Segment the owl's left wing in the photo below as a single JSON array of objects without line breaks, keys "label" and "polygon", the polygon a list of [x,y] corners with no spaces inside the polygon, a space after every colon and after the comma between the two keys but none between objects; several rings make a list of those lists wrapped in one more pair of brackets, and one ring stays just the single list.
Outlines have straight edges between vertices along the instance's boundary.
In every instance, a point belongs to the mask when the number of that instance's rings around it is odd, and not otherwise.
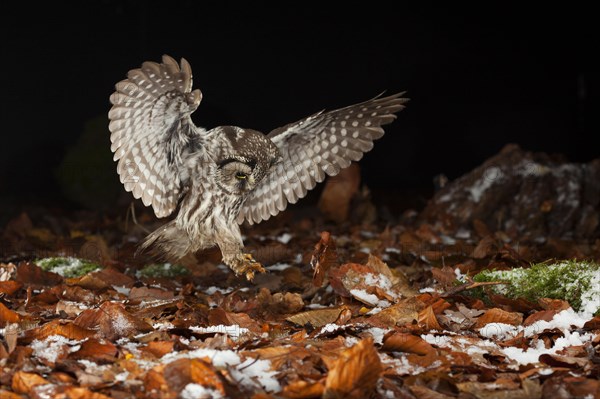
[{"label": "owl's left wing", "polygon": [[267,136],[276,144],[283,158],[271,167],[270,171],[245,201],[238,217],[238,222],[242,224],[245,219],[251,224],[266,220],[284,210],[288,203],[295,203],[318,183],[324,181],[325,175],[336,176],[340,170],[349,166],[351,162],[360,160],[364,153],[372,149],[374,140],[381,138],[385,132],[381,126],[391,123],[396,117],[395,113],[403,109],[407,98],[402,97],[404,92],[385,97],[377,97],[362,103],[327,112],[321,112],[273,131]]}]

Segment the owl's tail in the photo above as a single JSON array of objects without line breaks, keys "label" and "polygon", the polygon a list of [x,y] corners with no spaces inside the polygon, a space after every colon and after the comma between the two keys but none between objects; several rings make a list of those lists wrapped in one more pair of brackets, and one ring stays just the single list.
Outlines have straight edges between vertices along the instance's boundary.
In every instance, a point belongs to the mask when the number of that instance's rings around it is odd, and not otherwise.
[{"label": "owl's tail", "polygon": [[175,221],[171,221],[156,230],[147,236],[136,252],[137,255],[150,249],[151,254],[165,260],[176,261],[182,258],[193,249],[187,234],[176,226]]}]

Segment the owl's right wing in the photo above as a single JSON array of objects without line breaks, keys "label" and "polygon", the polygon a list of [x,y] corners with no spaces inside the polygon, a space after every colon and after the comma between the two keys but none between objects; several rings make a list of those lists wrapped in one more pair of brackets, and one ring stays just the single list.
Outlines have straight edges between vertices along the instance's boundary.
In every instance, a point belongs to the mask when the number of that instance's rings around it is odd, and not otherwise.
[{"label": "owl's right wing", "polygon": [[403,92],[385,97],[376,97],[368,101],[328,112],[321,112],[273,131],[268,136],[279,149],[282,159],[272,167],[267,175],[245,201],[237,220],[240,224],[245,220],[251,224],[266,220],[284,210],[288,203],[294,203],[305,195],[328,175],[335,176],[340,170],[349,166],[351,162],[360,160],[364,153],[372,149],[375,140],[383,136],[384,132],[381,126],[392,122],[396,117],[395,113],[404,108],[404,104],[409,99],[402,97]]},{"label": "owl's right wing", "polygon": [[196,127],[189,116],[198,106],[202,97],[200,90],[192,90],[192,72],[189,63],[183,58],[180,65],[172,58],[165,55],[162,59],[162,63],[144,62],[140,68],[129,71],[126,79],[116,84],[116,90],[109,99],[113,105],[109,113],[111,137],[111,149],[114,153],[114,160],[118,160],[117,171],[126,190],[132,192],[135,198],[141,198],[145,206],[151,205],[157,217],[165,217],[172,213],[186,188],[187,174],[185,170],[185,161],[187,156],[200,148],[203,129]]}]

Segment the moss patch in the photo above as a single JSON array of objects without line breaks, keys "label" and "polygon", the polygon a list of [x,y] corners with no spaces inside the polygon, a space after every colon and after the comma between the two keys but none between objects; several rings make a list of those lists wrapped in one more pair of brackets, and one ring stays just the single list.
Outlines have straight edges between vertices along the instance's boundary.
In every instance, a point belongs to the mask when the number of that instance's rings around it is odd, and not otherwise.
[{"label": "moss patch", "polygon": [[162,263],[164,264],[153,264],[147,265],[136,273],[137,277],[169,278],[172,278],[189,274],[189,270],[183,266],[178,264]]},{"label": "moss patch", "polygon": [[67,278],[79,277],[102,268],[102,266],[87,260],[70,257],[51,257],[36,260],[34,263],[45,271],[49,271],[60,275]]},{"label": "moss patch", "polygon": [[478,282],[501,281],[506,285],[492,286],[491,290],[511,298],[524,298],[533,301],[543,298],[550,298],[566,300],[577,311],[583,311],[587,313],[597,313],[600,309],[600,265],[596,263],[583,261],[565,261],[551,264],[545,263],[534,264],[529,269],[519,268],[504,271],[492,270],[486,270],[474,276],[473,280]]}]

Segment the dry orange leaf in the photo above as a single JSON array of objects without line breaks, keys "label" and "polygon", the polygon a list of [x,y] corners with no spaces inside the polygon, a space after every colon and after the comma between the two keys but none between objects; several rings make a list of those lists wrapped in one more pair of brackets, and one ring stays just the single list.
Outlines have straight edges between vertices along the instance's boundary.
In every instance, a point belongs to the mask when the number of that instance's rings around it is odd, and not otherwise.
[{"label": "dry orange leaf", "polygon": [[296,399],[302,399],[321,398],[323,394],[325,388],[322,382],[314,382],[312,383],[300,380],[291,383],[285,386],[282,392],[282,395],[287,398]]},{"label": "dry orange leaf", "polygon": [[175,342],[173,341],[152,341],[147,343],[146,347],[143,347],[142,350],[149,352],[157,358],[160,358],[168,353],[170,353],[173,351]]},{"label": "dry orange leaf", "polygon": [[55,286],[61,283],[64,280],[61,276],[55,273],[45,271],[33,264],[25,262],[21,262],[18,266],[16,274],[16,280],[27,285],[36,286]]},{"label": "dry orange leaf", "polygon": [[521,383],[521,387],[516,389],[512,383],[506,382],[504,387],[496,382],[465,382],[456,384],[456,386],[460,392],[464,392],[478,398],[488,398],[492,399],[497,398],[526,399],[542,397],[542,389],[539,380],[523,380]]},{"label": "dry orange leaf", "polygon": [[8,281],[0,281],[0,294],[3,294],[7,296],[11,296],[21,288],[24,285],[20,282],[10,280]]},{"label": "dry orange leaf", "polygon": [[13,375],[11,387],[14,392],[25,394],[29,394],[32,388],[38,385],[44,385],[50,382],[39,375],[34,373],[30,373],[22,371],[18,371]]},{"label": "dry orange leaf", "polygon": [[486,236],[481,240],[475,248],[471,256],[476,259],[482,259],[492,254],[494,250],[495,240],[493,236]]},{"label": "dry orange leaf", "polygon": [[82,387],[76,387],[72,386],[70,387],[65,387],[63,394],[65,398],[74,399],[112,399],[108,396],[104,395],[100,393],[94,392],[86,388]]},{"label": "dry orange leaf", "polygon": [[429,330],[433,330],[442,331],[443,330],[438,321],[433,310],[432,306],[428,306],[419,312],[418,316],[418,320],[421,325],[426,326],[424,327]]},{"label": "dry orange leaf", "polygon": [[329,232],[323,231],[319,242],[315,246],[310,263],[314,271],[313,278],[313,285],[316,287],[322,287],[327,280],[329,271],[332,268],[339,266],[338,256],[334,240],[331,237]]},{"label": "dry orange leaf", "polygon": [[5,399],[23,399],[23,396],[20,395],[13,392],[0,389],[0,398]]},{"label": "dry orange leaf", "polygon": [[334,323],[342,313],[342,311],[347,308],[341,307],[343,308],[332,308],[312,310],[303,312],[290,316],[285,319],[286,320],[297,325],[302,326],[309,325],[315,328],[318,328],[328,324]]},{"label": "dry orange leaf", "polygon": [[551,321],[554,317],[554,316],[560,312],[559,310],[544,310],[533,313],[526,318],[523,323],[523,326],[528,326],[533,324],[538,321]]},{"label": "dry orange leaf", "polygon": [[396,325],[402,325],[413,322],[414,320],[418,320],[419,315],[419,311],[423,309],[424,307],[423,303],[415,297],[413,297],[404,299],[397,303],[381,311],[370,318],[370,322],[375,325],[392,327]]},{"label": "dry orange leaf", "polygon": [[322,398],[363,398],[368,397],[374,392],[377,382],[382,371],[382,366],[379,356],[371,338],[367,338],[341,353],[338,359],[334,361],[328,373],[325,383],[325,390]]},{"label": "dry orange leaf", "polygon": [[92,337],[96,334],[95,331],[83,328],[70,321],[60,320],[54,320],[47,323],[40,327],[25,332],[25,337],[23,341],[25,343],[31,342],[34,339],[43,340],[53,335],[60,335],[73,340],[81,340]]},{"label": "dry orange leaf", "polygon": [[99,328],[100,335],[108,339],[112,340],[140,333],[152,331],[152,326],[126,311],[123,304],[114,302],[106,301],[97,309],[88,309],[81,313],[73,322],[77,325],[86,328]]},{"label": "dry orange leaf", "polygon": [[436,391],[429,388],[425,386],[419,385],[412,385],[408,387],[415,397],[419,399],[452,399],[454,396],[449,396]]},{"label": "dry orange leaf", "polygon": [[435,349],[427,342],[421,338],[411,334],[397,332],[386,337],[383,342],[383,346],[380,350],[387,352],[399,352],[412,353],[420,355],[425,355],[431,352],[435,352]]},{"label": "dry orange leaf", "polygon": [[180,392],[187,384],[192,383],[198,384],[210,389],[218,391],[225,397],[227,396],[221,375],[211,364],[199,359],[183,359],[179,359],[164,366],[163,375],[170,389],[176,392]]},{"label": "dry orange leaf", "polygon": [[0,301],[0,327],[3,327],[11,323],[16,323],[20,321],[21,320],[21,316],[17,313],[9,309],[3,304]]},{"label": "dry orange leaf", "polygon": [[508,312],[498,308],[492,308],[484,313],[483,315],[478,318],[473,328],[479,328],[483,327],[487,324],[492,323],[501,323],[508,324],[516,326],[522,324],[523,319],[523,315],[521,313],[513,312]]},{"label": "dry orange leaf", "polygon": [[114,362],[118,354],[118,350],[116,346],[110,342],[102,340],[102,341],[95,338],[90,338],[81,344],[80,349],[69,355],[70,358],[79,359],[88,359],[97,363]]}]

